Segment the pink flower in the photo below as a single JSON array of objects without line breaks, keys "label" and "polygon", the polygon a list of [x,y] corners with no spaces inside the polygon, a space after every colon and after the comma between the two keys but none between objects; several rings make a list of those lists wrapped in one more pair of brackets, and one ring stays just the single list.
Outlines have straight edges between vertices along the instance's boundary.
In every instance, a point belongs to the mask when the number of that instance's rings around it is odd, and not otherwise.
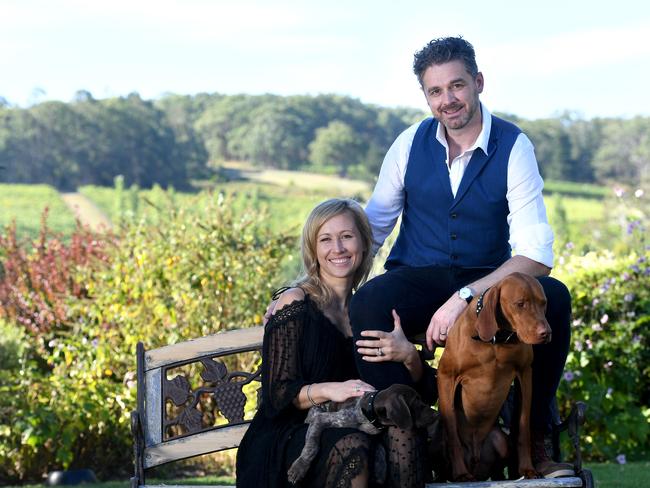
[{"label": "pink flower", "polygon": [[605,314],[601,317],[600,322],[602,324],[606,324],[608,322],[609,318],[608,314]]},{"label": "pink flower", "polygon": [[616,456],[616,460],[620,465],[626,464],[626,458],[625,454],[618,454],[620,455]]}]

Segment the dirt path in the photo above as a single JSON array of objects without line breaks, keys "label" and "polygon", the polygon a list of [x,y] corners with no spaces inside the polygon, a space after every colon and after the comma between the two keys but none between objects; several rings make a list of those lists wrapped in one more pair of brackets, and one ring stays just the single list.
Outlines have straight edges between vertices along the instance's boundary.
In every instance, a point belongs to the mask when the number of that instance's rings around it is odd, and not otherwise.
[{"label": "dirt path", "polygon": [[98,208],[90,199],[79,193],[62,193],[61,196],[63,200],[83,225],[87,225],[94,230],[101,230],[112,229],[112,224],[110,220],[103,211]]}]

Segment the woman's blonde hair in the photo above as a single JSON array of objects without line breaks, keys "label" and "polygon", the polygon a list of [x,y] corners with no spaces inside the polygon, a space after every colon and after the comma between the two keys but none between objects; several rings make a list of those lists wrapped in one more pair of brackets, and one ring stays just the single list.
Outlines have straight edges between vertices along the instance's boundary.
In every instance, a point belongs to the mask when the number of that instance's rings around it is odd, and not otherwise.
[{"label": "woman's blonde hair", "polygon": [[347,198],[333,198],[320,203],[312,210],[303,227],[301,242],[301,253],[303,264],[303,274],[294,284],[300,287],[321,305],[327,304],[332,298],[332,290],[320,279],[319,266],[317,255],[317,239],[320,228],[329,220],[334,217],[347,212],[352,216],[359,233],[364,250],[361,263],[353,277],[353,289],[355,289],[366,280],[372,266],[373,257],[372,252],[373,241],[371,228],[365,212],[357,202]]}]

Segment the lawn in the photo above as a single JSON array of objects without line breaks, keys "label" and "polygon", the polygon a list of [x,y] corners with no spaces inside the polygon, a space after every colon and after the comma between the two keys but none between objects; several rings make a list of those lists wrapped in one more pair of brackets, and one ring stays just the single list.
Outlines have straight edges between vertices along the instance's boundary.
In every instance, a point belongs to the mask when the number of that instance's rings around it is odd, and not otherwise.
[{"label": "lawn", "polygon": [[15,220],[19,238],[27,236],[34,238],[38,236],[41,225],[41,219],[43,211],[47,206],[49,210],[48,219],[48,225],[52,230],[66,234],[71,234],[75,227],[75,220],[73,215],[61,198],[57,190],[50,186],[44,185],[0,184],[0,228],[3,228]]}]

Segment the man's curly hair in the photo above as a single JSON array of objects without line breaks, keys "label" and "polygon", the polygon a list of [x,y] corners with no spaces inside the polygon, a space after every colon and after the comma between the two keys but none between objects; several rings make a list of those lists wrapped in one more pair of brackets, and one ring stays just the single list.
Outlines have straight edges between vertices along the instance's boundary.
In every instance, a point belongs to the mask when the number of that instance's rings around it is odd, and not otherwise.
[{"label": "man's curly hair", "polygon": [[438,38],[431,41],[423,48],[414,55],[413,70],[422,86],[423,73],[432,65],[437,65],[459,60],[463,62],[468,72],[475,77],[478,73],[478,68],[476,63],[474,47],[460,36],[458,37],[450,37]]}]

